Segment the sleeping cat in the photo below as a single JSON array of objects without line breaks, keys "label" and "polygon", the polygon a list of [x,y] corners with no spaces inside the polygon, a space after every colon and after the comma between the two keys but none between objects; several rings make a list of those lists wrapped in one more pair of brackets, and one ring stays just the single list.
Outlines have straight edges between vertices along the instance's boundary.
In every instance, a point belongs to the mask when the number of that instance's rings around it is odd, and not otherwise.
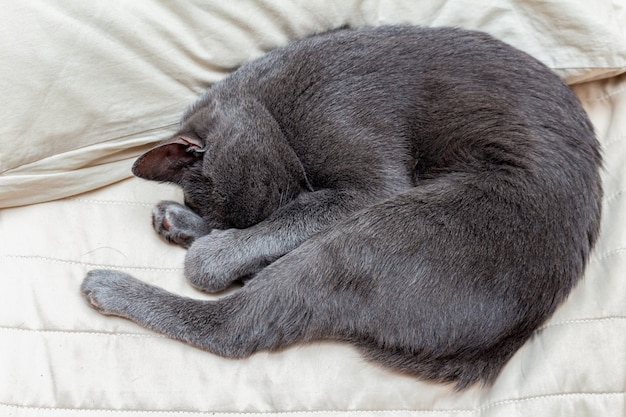
[{"label": "sleeping cat", "polygon": [[503,366],[566,297],[581,276],[598,232],[601,208],[600,151],[591,124],[573,93],[556,75],[533,58],[483,33],[449,28],[383,27],[339,30],[307,38],[275,50],[246,65],[209,89],[184,115],[178,133],[137,159],[132,172],[145,179],[178,184],[184,191],[185,205],[165,200],[153,210],[154,228],[166,240],[188,248],[184,273],[193,286],[213,294],[244,278],[244,287],[214,302],[180,297],[116,271],[92,270],[82,283],[82,291],[91,304],[103,314],[122,316],[163,334],[225,357],[244,358],[260,350],[274,350],[305,341],[332,339],[352,343],[374,362],[424,379],[456,383],[458,388],[493,381]]}]

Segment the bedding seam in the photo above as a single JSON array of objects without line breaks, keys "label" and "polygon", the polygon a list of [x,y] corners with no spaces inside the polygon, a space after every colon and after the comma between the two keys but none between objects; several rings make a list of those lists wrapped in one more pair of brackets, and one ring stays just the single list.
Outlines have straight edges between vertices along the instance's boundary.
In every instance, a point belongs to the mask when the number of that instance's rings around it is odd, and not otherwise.
[{"label": "bedding seam", "polygon": [[[119,336],[128,337],[151,338],[166,338],[166,337],[157,333],[140,333],[104,331],[80,330],[39,329],[35,329],[6,326],[0,326],[0,331],[15,331],[27,333],[37,333],[60,334],[98,336]],[[540,332],[548,328],[568,325],[583,324],[590,324],[599,322],[626,321],[626,316],[612,316],[608,317],[605,317],[578,319],[567,320],[558,322],[545,324],[537,329],[536,332]]]},{"label": "bedding seam", "polygon": [[29,409],[43,411],[47,410],[64,412],[79,411],[104,412],[114,414],[136,414],[140,413],[157,414],[209,415],[239,415],[243,416],[264,415],[276,415],[299,414],[305,415],[334,414],[381,414],[385,413],[402,414],[411,413],[428,414],[461,413],[481,414],[485,411],[497,407],[534,401],[581,397],[626,397],[626,392],[610,391],[606,392],[578,392],[538,395],[497,401],[472,409],[436,409],[430,410],[424,409],[420,410],[412,409],[386,409],[378,410],[374,409],[352,410],[295,410],[291,411],[285,410],[263,412],[263,411],[246,412],[232,411],[198,411],[176,410],[125,410],[101,408],[79,408],[28,406],[0,403],[0,407]]},{"label": "bedding seam", "polygon": [[609,146],[613,145],[617,143],[621,143],[621,142],[625,137],[626,139],[626,134],[617,134],[617,135],[606,138],[602,143],[602,147],[603,147],[605,151],[608,145]]},{"label": "bedding seam", "polygon": [[546,329],[553,327],[563,326],[573,324],[590,324],[595,322],[620,321],[626,321],[626,316],[611,316],[607,317],[589,318],[579,319],[575,319],[567,320],[551,323],[547,323],[539,327],[534,333],[540,332]]},{"label": "bedding seam", "polygon": [[622,189],[620,189],[615,192],[609,196],[606,197],[605,200],[606,203],[611,203],[623,194],[626,190],[626,188]]},{"label": "bedding seam", "polygon": [[139,202],[119,200],[99,200],[95,199],[73,198],[66,198],[65,201],[68,201],[88,204],[111,205],[120,205],[139,206],[152,207],[157,203]]},{"label": "bedding seam", "polygon": [[27,260],[36,260],[46,262],[81,266],[93,268],[113,269],[124,270],[137,270],[159,272],[174,272],[183,271],[184,267],[159,267],[127,266],[93,263],[47,257],[36,255],[4,255],[0,254],[0,259]]},{"label": "bedding seam", "polygon": [[579,396],[583,397],[616,396],[626,397],[626,392],[611,391],[609,392],[588,392],[568,393],[564,393],[540,395],[525,397],[514,399],[495,401],[492,403],[475,409],[480,412],[498,406],[528,402],[534,400],[557,399]]},{"label": "bedding seam", "polygon": [[616,249],[611,250],[601,253],[603,254],[594,255],[589,259],[589,263],[601,262],[613,256],[623,254],[621,253],[626,252],[626,248],[618,248]]},{"label": "bedding seam", "polygon": [[15,331],[25,333],[39,333],[50,334],[73,335],[100,336],[119,336],[135,338],[153,338],[168,339],[164,336],[157,333],[147,333],[115,332],[96,331],[86,330],[69,330],[47,329],[34,329],[5,326],[0,326],[0,331]]}]

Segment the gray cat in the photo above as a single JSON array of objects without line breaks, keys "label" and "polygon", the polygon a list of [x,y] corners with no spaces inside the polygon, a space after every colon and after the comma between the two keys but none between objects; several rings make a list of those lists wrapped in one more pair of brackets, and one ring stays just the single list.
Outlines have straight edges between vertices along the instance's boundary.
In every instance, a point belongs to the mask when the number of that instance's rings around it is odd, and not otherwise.
[{"label": "gray cat", "polygon": [[274,350],[305,341],[332,339],[350,342],[375,362],[424,379],[455,383],[461,389],[477,382],[491,383],[504,365],[567,296],[581,276],[598,232],[601,211],[600,150],[591,124],[572,91],[552,72],[533,58],[483,33],[447,28],[384,27],[339,30],[307,38],[275,50],[246,65],[209,89],[184,116],[178,133],[137,159],[132,172],[145,179],[178,184],[184,190],[185,205],[164,201],[153,212],[154,228],[167,240],[188,248],[184,272],[192,285],[207,292],[220,292],[238,280],[245,280],[244,287],[214,302],[180,297],[116,271],[92,270],[81,285],[83,294],[100,313],[125,317],[153,330],[225,357],[244,358],[260,350]]}]

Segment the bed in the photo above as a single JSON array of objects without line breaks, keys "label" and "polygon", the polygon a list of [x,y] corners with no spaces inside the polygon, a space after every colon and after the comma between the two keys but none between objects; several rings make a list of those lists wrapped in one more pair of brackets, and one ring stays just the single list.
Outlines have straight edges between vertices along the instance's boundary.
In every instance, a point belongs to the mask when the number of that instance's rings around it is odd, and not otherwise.
[{"label": "bed", "polygon": [[[316,416],[320,415],[476,417],[499,416],[625,416],[626,408],[626,7],[621,0],[528,2],[452,0],[284,1],[140,1],[95,0],[84,2],[33,0],[26,2],[5,2],[0,18],[0,91],[3,103],[0,122],[0,416]],[[158,200],[183,198],[175,187],[131,178],[130,167],[137,156],[172,133],[182,112],[203,90],[245,62],[288,41],[344,25],[359,26],[403,23],[430,26],[455,26],[483,30],[537,57],[571,84],[592,119],[606,159],[602,173],[605,191],[601,234],[582,280],[562,307],[509,362],[493,386],[457,392],[450,386],[422,382],[367,363],[352,346],[320,341],[274,353],[260,352],[245,360],[224,359],[142,329],[127,320],[102,316],[88,306],[78,290],[87,270],[114,267],[179,294],[208,299],[185,283],[182,268],[185,250],[161,241],[151,229],[150,209]]]}]

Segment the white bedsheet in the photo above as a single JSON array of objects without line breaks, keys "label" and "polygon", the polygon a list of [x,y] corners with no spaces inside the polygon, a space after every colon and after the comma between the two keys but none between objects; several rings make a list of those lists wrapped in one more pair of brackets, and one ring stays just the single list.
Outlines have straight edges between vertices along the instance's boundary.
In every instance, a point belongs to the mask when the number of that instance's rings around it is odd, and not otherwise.
[{"label": "white bedsheet", "polygon": [[[440,1],[418,6],[409,1],[327,2],[211,2],[202,3],[146,2],[31,2],[8,2],[0,18],[0,39],[14,39],[20,25],[25,25],[25,37],[43,41],[12,66],[0,59],[0,80],[5,106],[0,117],[0,207],[22,206],[0,209],[0,416],[169,416],[314,415],[479,417],[504,416],[625,416],[626,404],[626,75],[611,76],[626,70],[623,11],[618,2],[506,2]],[[150,143],[168,135],[185,105],[208,83],[221,77],[227,70],[278,43],[344,22],[375,23],[408,22],[434,24],[457,24],[491,31],[538,56],[569,79],[592,119],[604,149],[604,209],[601,234],[584,279],[561,308],[512,359],[493,386],[454,393],[451,387],[417,381],[368,363],[349,345],[325,342],[297,346],[278,353],[259,353],[246,360],[224,359],[155,334],[122,319],[101,316],[89,307],[80,295],[79,286],[87,270],[104,267],[120,269],[179,294],[205,299],[209,297],[192,289],[182,278],[183,250],[158,240],[150,225],[150,207],[160,199],[181,199],[177,188],[128,178],[131,160]],[[63,35],[72,27],[94,44],[89,55],[83,40]],[[15,57],[17,49],[0,49],[0,55]],[[72,76],[88,69],[93,72],[78,78],[70,82]],[[67,62],[58,63],[60,51],[67,51]],[[231,57],[217,67],[218,57]],[[26,72],[26,60],[33,66],[31,73]]]}]

